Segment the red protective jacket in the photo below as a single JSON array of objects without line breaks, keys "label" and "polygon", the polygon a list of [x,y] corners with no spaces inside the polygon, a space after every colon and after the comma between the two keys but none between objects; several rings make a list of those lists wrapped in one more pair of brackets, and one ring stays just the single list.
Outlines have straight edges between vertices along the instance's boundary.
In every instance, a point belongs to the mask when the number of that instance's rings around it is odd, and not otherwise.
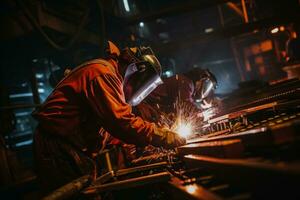
[{"label": "red protective jacket", "polygon": [[99,129],[103,128],[113,136],[129,144],[144,145],[150,143],[150,136],[154,131],[154,124],[146,122],[132,114],[131,106],[125,102],[122,84],[122,78],[118,72],[118,63],[111,59],[109,61],[98,59],[85,64],[75,69],[65,78],[60,82],[39,110],[35,112],[33,116],[39,121],[39,127],[49,134],[58,135],[73,145],[75,145],[85,151],[87,150],[91,151],[100,150],[103,139],[99,133]]}]

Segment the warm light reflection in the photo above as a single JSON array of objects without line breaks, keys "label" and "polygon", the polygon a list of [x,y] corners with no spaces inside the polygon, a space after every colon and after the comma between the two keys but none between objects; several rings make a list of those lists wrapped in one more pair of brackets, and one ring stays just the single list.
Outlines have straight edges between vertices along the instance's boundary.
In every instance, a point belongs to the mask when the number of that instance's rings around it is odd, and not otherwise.
[{"label": "warm light reflection", "polygon": [[175,131],[182,137],[186,138],[192,134],[192,125],[188,123],[182,122],[180,123],[179,123]]},{"label": "warm light reflection", "polygon": [[195,108],[188,104],[182,103],[176,103],[175,108],[175,112],[169,114],[165,113],[161,113],[159,123],[161,126],[169,129],[177,133],[181,136],[187,139],[198,133],[201,127],[200,125],[202,120],[201,119],[198,115],[199,111],[195,109]]},{"label": "warm light reflection", "polygon": [[275,29],[274,27],[271,31],[272,34],[274,34],[278,32],[279,32],[279,28],[277,26]]},{"label": "warm light reflection", "polygon": [[210,108],[208,109],[203,111],[202,114],[203,116],[203,120],[206,121],[210,119],[214,116],[216,112],[215,113],[215,108]]},{"label": "warm light reflection", "polygon": [[188,193],[193,194],[196,192],[197,186],[195,185],[190,185],[186,186],[186,189]]}]

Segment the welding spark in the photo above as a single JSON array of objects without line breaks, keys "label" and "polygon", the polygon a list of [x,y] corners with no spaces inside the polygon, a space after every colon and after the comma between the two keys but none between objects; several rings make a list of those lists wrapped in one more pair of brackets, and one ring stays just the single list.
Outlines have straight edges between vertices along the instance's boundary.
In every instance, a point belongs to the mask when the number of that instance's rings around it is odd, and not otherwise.
[{"label": "welding spark", "polygon": [[192,133],[192,129],[193,131],[192,125],[188,123],[182,123],[178,124],[178,125],[175,131],[182,137],[186,138],[190,136]]},{"label": "welding spark", "polygon": [[198,110],[194,110],[196,109],[190,105],[188,105],[184,103],[176,103],[175,106],[175,112],[170,114],[162,113],[159,122],[159,124],[177,133],[181,136],[187,139],[191,137],[196,134],[199,130],[201,123],[202,120],[198,117]]}]

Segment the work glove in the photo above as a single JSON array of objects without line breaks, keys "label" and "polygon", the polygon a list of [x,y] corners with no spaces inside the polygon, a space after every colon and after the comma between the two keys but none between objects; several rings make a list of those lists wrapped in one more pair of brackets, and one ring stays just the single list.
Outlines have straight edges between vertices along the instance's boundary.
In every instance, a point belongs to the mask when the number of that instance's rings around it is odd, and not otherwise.
[{"label": "work glove", "polygon": [[150,142],[153,146],[157,146],[157,147],[161,146],[168,149],[177,147],[178,146],[184,145],[186,142],[185,138],[178,136],[180,135],[166,128],[161,128],[155,127],[154,133],[151,136],[151,142]]}]

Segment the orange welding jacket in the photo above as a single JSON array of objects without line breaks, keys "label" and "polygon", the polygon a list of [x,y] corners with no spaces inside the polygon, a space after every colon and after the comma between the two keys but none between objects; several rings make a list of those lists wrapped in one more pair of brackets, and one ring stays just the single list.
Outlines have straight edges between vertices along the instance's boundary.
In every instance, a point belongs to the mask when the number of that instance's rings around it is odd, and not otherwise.
[{"label": "orange welding jacket", "polygon": [[99,133],[99,129],[103,128],[110,133],[113,137],[117,138],[126,143],[139,145],[142,146],[147,145],[150,141],[150,136],[154,131],[154,124],[147,122],[132,114],[132,110],[130,105],[126,103],[123,91],[122,78],[118,71],[118,63],[112,59],[104,60],[98,59],[91,61],[76,68],[61,81],[50,95],[45,102],[33,115],[39,122],[40,132],[58,136],[70,143],[82,149],[86,149],[93,151],[101,148],[102,141],[103,139]]}]

